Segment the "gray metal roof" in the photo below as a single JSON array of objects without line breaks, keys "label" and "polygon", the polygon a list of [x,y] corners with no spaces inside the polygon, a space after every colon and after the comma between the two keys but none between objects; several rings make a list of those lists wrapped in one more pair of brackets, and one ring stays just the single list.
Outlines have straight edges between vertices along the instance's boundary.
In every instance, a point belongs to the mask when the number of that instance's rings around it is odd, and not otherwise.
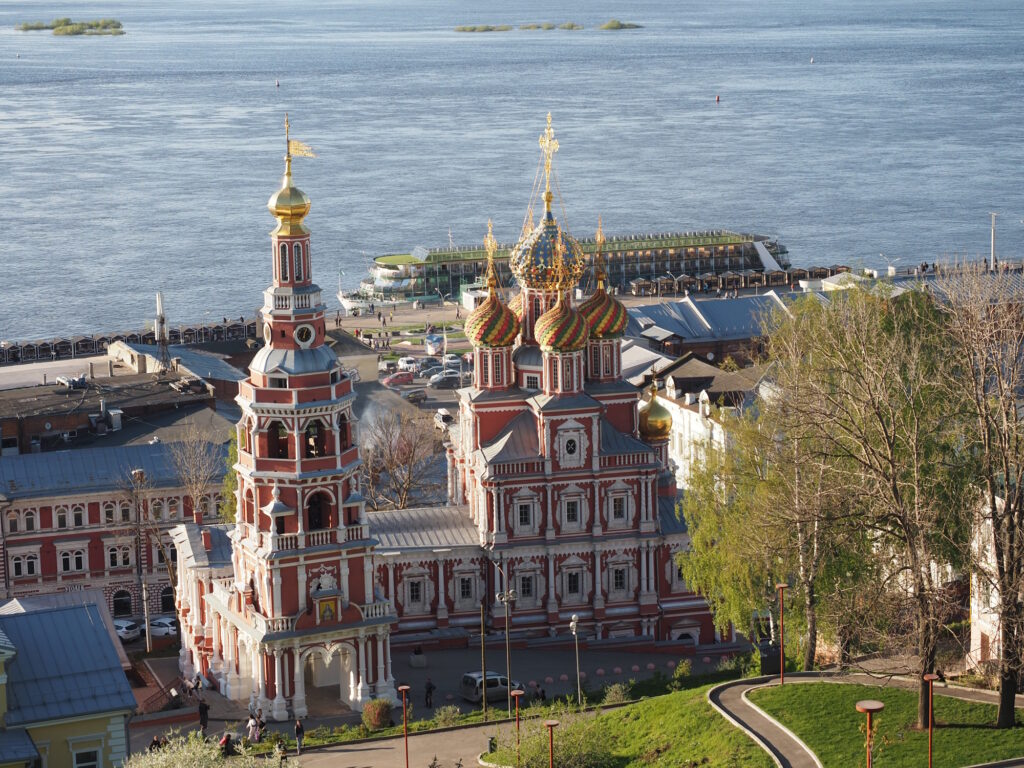
[{"label": "gray metal roof", "polygon": [[629,435],[624,434],[614,427],[607,419],[602,417],[600,421],[600,455],[617,455],[641,452],[652,453],[651,446]]},{"label": "gray metal roof", "polygon": [[687,527],[685,521],[681,515],[677,517],[676,508],[677,499],[673,497],[658,496],[658,507],[661,533],[664,535],[674,535],[687,533]]},{"label": "gray metal roof", "polygon": [[602,407],[596,400],[584,392],[574,394],[554,395],[538,394],[528,399],[542,412],[565,410],[594,409],[598,410]]},{"label": "gray metal roof", "polygon": [[24,728],[2,728],[0,732],[0,764],[23,762],[32,762],[39,757],[37,749],[31,738]]},{"label": "gray metal roof", "polygon": [[640,336],[660,341],[675,336],[688,341],[739,338],[751,338],[761,335],[763,322],[768,317],[772,307],[782,307],[782,300],[772,292],[763,294],[739,296],[734,298],[723,298],[695,300],[692,296],[679,301],[633,307],[628,310],[631,319],[626,332],[628,336]]},{"label": "gray metal roof", "polygon": [[7,686],[8,708],[4,722],[10,727],[43,721],[119,711],[134,711],[136,702],[109,636],[95,605],[82,606],[57,608],[0,617],[0,627],[16,647],[16,656],[7,666],[8,679]]},{"label": "gray metal roof", "polygon": [[457,547],[479,547],[479,534],[466,507],[447,506],[368,512],[371,536],[379,541],[378,552],[389,549],[404,551],[412,550]]},{"label": "gray metal roof", "polygon": [[534,460],[540,457],[536,420],[533,412],[524,412],[515,417],[495,439],[480,449],[488,462],[505,462],[521,460]]},{"label": "gray metal roof", "polygon": [[[188,370],[193,375],[208,379],[231,381],[239,381],[247,379],[247,374],[229,363],[220,356],[197,350],[189,346],[179,345],[172,345],[167,347],[170,359],[179,358],[182,366]],[[159,359],[159,348],[155,345],[130,343],[126,346],[139,353]]]},{"label": "gray metal roof", "polygon": [[513,361],[516,366],[524,367],[541,367],[543,359],[541,350],[538,346],[531,344],[522,344],[513,351]]},{"label": "gray metal roof", "polygon": [[280,372],[290,375],[297,375],[328,371],[337,366],[337,357],[333,350],[326,346],[321,346],[309,349],[283,350],[275,349],[265,345],[257,353],[250,365],[251,371],[269,374]]},{"label": "gray metal roof", "polygon": [[[229,524],[214,524],[198,525],[194,523],[185,523],[174,528],[172,533],[176,542],[180,541],[182,536],[187,540],[189,551],[183,553],[187,563],[202,567],[221,568],[231,566],[233,550],[228,534],[235,526]],[[209,532],[211,543],[210,551],[205,548],[202,535],[203,531]]]},{"label": "gray metal roof", "polygon": [[[0,462],[0,493],[12,500],[40,497],[101,492],[124,488],[130,471],[134,469],[143,469],[150,485],[155,488],[180,486],[181,482],[173,462],[170,443],[81,449],[4,457]],[[219,466],[226,466],[227,444],[211,446],[219,455]]]}]

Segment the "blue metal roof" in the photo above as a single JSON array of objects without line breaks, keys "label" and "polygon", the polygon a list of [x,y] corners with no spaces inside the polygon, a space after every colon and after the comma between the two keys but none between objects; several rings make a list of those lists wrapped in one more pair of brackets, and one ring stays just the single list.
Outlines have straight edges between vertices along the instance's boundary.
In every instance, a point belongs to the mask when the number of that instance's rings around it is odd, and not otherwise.
[{"label": "blue metal roof", "polygon": [[7,665],[7,686],[8,708],[4,723],[9,726],[25,725],[44,721],[135,709],[136,703],[112,642],[96,606],[87,605],[0,616],[0,627],[16,648],[16,655]]},{"label": "blue metal roof", "polygon": [[[170,443],[151,444],[81,449],[4,457],[0,462],[0,493],[12,500],[39,497],[100,492],[124,488],[131,469],[143,469],[151,486],[155,488],[180,486],[181,482],[173,462]],[[227,444],[213,446],[226,467]]]},{"label": "blue metal roof", "polygon": [[37,749],[31,738],[23,727],[10,729],[0,729],[0,764],[18,763],[23,762],[28,763],[33,761],[39,757]]}]

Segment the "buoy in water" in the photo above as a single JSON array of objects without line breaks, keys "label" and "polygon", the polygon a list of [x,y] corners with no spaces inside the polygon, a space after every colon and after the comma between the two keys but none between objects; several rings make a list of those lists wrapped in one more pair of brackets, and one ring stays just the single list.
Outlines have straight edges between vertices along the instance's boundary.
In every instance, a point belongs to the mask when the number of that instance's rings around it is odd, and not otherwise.
[{"label": "buoy in water", "polygon": [[280,85],[280,84],[279,80],[275,80],[275,87],[279,87]]},{"label": "buoy in water", "polygon": [[814,59],[813,55],[810,59],[810,63],[812,64],[814,63]]},{"label": "buoy in water", "polygon": [[718,95],[716,95],[716,103],[720,103],[720,96]]}]

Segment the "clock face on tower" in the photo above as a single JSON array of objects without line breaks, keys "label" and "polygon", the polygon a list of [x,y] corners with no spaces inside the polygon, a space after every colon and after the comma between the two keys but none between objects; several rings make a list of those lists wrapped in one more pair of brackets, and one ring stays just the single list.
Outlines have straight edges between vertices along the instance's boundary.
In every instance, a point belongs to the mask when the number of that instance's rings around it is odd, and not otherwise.
[{"label": "clock face on tower", "polygon": [[303,348],[308,348],[312,342],[315,336],[314,328],[310,325],[306,325],[304,324],[297,327],[294,332],[294,337],[297,343]]},{"label": "clock face on tower", "polygon": [[270,344],[272,336],[272,329],[269,323],[264,325],[263,332],[264,338],[266,343]]}]

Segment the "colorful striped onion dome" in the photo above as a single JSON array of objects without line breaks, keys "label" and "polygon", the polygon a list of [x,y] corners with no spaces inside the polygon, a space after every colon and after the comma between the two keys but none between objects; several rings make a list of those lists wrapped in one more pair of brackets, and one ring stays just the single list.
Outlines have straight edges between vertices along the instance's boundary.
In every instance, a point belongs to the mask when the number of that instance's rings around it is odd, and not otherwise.
[{"label": "colorful striped onion dome", "polygon": [[586,346],[589,335],[589,329],[586,321],[581,314],[570,305],[564,294],[560,293],[556,305],[543,314],[536,322],[534,329],[534,335],[542,351],[555,352],[570,352],[579,350]]},{"label": "colorful striped onion dome", "polygon": [[516,316],[521,322],[523,315],[523,295],[521,291],[513,297],[508,303],[508,307]]},{"label": "colorful striped onion dome", "polygon": [[600,283],[598,289],[578,307],[578,311],[585,319],[589,328],[590,336],[595,339],[616,338],[623,334],[628,324],[629,317],[625,306],[607,293]]},{"label": "colorful striped onion dome", "polygon": [[581,278],[585,265],[582,248],[576,240],[560,229],[552,213],[548,201],[548,208],[542,221],[531,231],[526,233],[511,251],[509,257],[510,270],[522,286],[543,290],[555,291],[567,278],[572,286]]},{"label": "colorful striped onion dome", "polygon": [[486,300],[470,313],[465,325],[465,335],[474,347],[504,347],[512,345],[520,330],[519,318],[510,308],[502,303],[496,292],[492,291]]}]

